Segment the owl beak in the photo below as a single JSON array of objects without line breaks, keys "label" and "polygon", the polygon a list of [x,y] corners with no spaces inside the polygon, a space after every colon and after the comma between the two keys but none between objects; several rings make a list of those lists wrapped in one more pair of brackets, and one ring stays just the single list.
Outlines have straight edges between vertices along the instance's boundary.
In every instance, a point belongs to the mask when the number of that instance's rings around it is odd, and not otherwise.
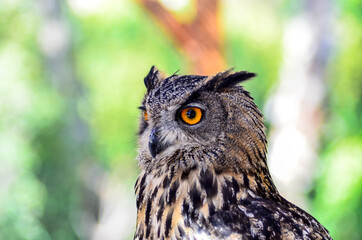
[{"label": "owl beak", "polygon": [[152,128],[149,138],[149,142],[148,144],[150,153],[153,158],[155,158],[155,156],[164,150],[167,146],[161,142],[159,136],[159,132],[158,128],[154,128],[153,130]]}]

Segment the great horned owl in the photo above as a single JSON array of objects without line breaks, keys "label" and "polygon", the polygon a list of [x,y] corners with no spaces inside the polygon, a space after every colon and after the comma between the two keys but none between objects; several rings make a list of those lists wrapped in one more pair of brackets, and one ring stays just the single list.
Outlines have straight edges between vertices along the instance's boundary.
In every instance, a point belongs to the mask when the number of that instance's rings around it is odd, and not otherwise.
[{"label": "great horned owl", "polygon": [[141,173],[137,180],[135,187],[137,198],[137,224],[134,239],[331,239],[326,229],[312,216],[280,196],[270,176],[266,160],[266,148],[267,142],[264,130],[263,117],[247,91],[237,84],[256,75],[252,73],[224,71],[214,76],[174,75],[166,78],[153,66],[144,80],[147,90],[141,107],[142,113],[139,132],[139,153],[138,157]]}]

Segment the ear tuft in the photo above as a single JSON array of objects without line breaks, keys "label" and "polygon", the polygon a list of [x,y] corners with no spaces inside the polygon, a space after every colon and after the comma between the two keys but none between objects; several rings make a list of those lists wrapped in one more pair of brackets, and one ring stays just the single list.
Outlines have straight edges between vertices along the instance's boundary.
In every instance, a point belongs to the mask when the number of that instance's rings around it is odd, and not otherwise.
[{"label": "ear tuft", "polygon": [[213,76],[208,77],[205,81],[205,88],[211,90],[220,90],[226,88],[230,88],[238,84],[239,83],[256,76],[256,74],[244,71],[237,72],[233,73],[232,72],[233,69],[230,69],[223,72],[221,72]]},{"label": "ear tuft", "polygon": [[256,76],[256,75],[257,74],[244,71],[238,71],[240,72],[236,72],[229,75],[221,81],[217,87],[218,91],[219,89],[230,88],[240,83]]},{"label": "ear tuft", "polygon": [[165,78],[161,72],[154,66],[152,66],[148,74],[147,75],[144,79],[144,83],[146,87],[148,92],[154,88],[157,82],[161,81]]}]

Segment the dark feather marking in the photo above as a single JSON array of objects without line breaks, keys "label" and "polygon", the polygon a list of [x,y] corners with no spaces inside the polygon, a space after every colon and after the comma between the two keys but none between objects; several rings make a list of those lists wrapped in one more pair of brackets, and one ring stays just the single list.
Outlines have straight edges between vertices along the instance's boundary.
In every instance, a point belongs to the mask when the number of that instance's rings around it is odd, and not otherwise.
[{"label": "dark feather marking", "polygon": [[248,161],[251,166],[254,166],[254,164],[252,160],[252,158],[247,150],[247,148],[246,150],[243,146],[242,151],[246,156]]},{"label": "dark feather marking", "polygon": [[185,227],[191,227],[191,225],[190,218],[186,217],[188,218],[184,218],[184,223]]},{"label": "dark feather marking", "polygon": [[186,201],[185,199],[182,206],[182,213],[184,216],[188,216],[189,212],[189,205]]},{"label": "dark feather marking", "polygon": [[145,212],[145,218],[146,234],[146,238],[148,238],[150,234],[151,231],[150,216],[152,201],[151,199],[148,199]]},{"label": "dark feather marking", "polygon": [[[192,160],[193,162],[197,162],[194,157],[194,155],[191,155]],[[196,167],[196,166],[195,165],[195,167]]]},{"label": "dark feather marking", "polygon": [[[222,210],[224,211],[226,211],[230,210],[230,205],[226,199],[225,198],[222,206]],[[223,193],[224,195],[224,192]]]},{"label": "dark feather marking", "polygon": [[135,193],[136,193],[139,187],[139,183],[141,176],[141,174],[137,179],[135,185],[134,184]]},{"label": "dark feather marking", "polygon": [[[255,147],[252,147],[251,146],[252,154],[255,158],[259,160],[260,159],[262,159],[260,155],[259,157],[259,154],[257,154]],[[256,168],[256,170],[260,172],[260,169]],[[255,146],[255,142],[254,145]],[[254,166],[253,164],[252,166]]]},{"label": "dark feather marking", "polygon": [[144,186],[145,181],[146,177],[146,174],[144,174],[141,179],[140,176],[137,182],[138,183],[139,182],[138,186],[136,187],[143,186]]},{"label": "dark feather marking", "polygon": [[145,187],[145,185],[141,185],[141,187],[139,193],[138,192],[136,203],[137,209],[139,209],[143,201],[144,197],[144,192],[143,194]]},{"label": "dark feather marking", "polygon": [[236,194],[238,193],[240,189],[239,184],[233,176],[232,179],[232,184],[234,191],[235,195]]},{"label": "dark feather marking", "polygon": [[175,172],[175,166],[172,166],[169,172],[169,178],[172,179],[173,179]]},{"label": "dark feather marking", "polygon": [[155,198],[158,192],[158,187],[155,187],[155,188],[152,194],[150,200],[151,198],[151,201]]},{"label": "dark feather marking", "polygon": [[226,211],[220,211],[218,212],[209,218],[209,220],[212,226],[217,226],[219,230],[219,233],[224,237],[228,237],[232,232],[230,227],[232,224],[236,219],[233,219],[231,214],[233,214]]},{"label": "dark feather marking", "polygon": [[219,156],[218,155],[215,151],[211,150],[208,152],[214,156],[214,160],[215,159]]},{"label": "dark feather marking", "polygon": [[159,97],[160,93],[160,89],[158,88],[154,93],[154,97]]},{"label": "dark feather marking", "polygon": [[175,181],[171,186],[169,190],[168,198],[167,200],[167,204],[170,205],[176,201],[176,193],[179,187],[179,182],[177,181]]},{"label": "dark feather marking", "polygon": [[261,152],[260,148],[256,147],[257,152],[259,156],[259,159],[266,159],[266,157],[263,152]]},{"label": "dark feather marking", "polygon": [[238,203],[240,205],[246,206],[246,207],[251,204],[251,201],[248,199],[240,199]]},{"label": "dark feather marking", "polygon": [[264,127],[264,125],[259,121],[258,121],[257,117],[253,114],[251,115],[255,116],[250,118],[254,124],[256,126],[260,128],[261,129],[265,128]]},{"label": "dark feather marking", "polygon": [[217,194],[217,184],[211,171],[207,169],[203,169],[200,173],[200,183],[201,187],[205,190],[208,198],[211,198]]},{"label": "dark feather marking", "polygon": [[139,239],[143,239],[143,233],[144,235],[143,231],[142,229],[139,235]]},{"label": "dark feather marking", "polygon": [[201,205],[202,204],[201,195],[200,191],[197,188],[195,183],[190,190],[190,195],[191,201],[193,205],[194,210],[198,209]]},{"label": "dark feather marking", "polygon": [[215,173],[216,175],[220,175],[223,171],[221,167],[217,167],[219,168],[215,168]]},{"label": "dark feather marking", "polygon": [[162,186],[163,188],[167,188],[169,186],[170,182],[170,178],[166,175],[163,181]]},{"label": "dark feather marking", "polygon": [[195,102],[195,100],[197,100],[200,96],[200,91],[196,91],[192,93],[190,97],[188,97],[187,101],[182,105],[186,105],[190,103]]},{"label": "dark feather marking", "polygon": [[236,194],[232,191],[233,187],[233,186],[232,182],[226,179],[225,180],[225,184],[222,189],[223,198],[224,200],[224,204],[236,204]]},{"label": "dark feather marking", "polygon": [[254,118],[259,118],[257,117],[263,118],[263,116],[260,111],[257,110],[257,107],[252,101],[250,105],[245,105],[245,107],[249,109],[249,113],[250,113],[254,116],[256,117]]},{"label": "dark feather marking", "polygon": [[159,224],[157,232],[157,238],[160,238],[161,226],[163,225]]},{"label": "dark feather marking", "polygon": [[147,239],[149,236],[151,231],[151,227],[149,224],[146,228],[146,233],[145,238]]},{"label": "dark feather marking", "polygon": [[183,173],[181,175],[181,180],[186,180],[191,172],[197,169],[197,167],[198,166],[194,165],[193,166],[183,171]]},{"label": "dark feather marking", "polygon": [[[208,226],[208,222],[206,221],[205,217],[202,216],[200,220],[199,221],[199,228],[200,226],[199,230],[201,231],[206,227]],[[209,236],[211,234],[207,232],[206,232]]]},{"label": "dark feather marking", "polygon": [[164,201],[162,197],[161,196],[159,203],[159,208],[157,214],[157,221],[160,221],[162,217],[164,209]]},{"label": "dark feather marking", "polygon": [[189,204],[186,200],[186,198],[183,202],[182,207],[182,214],[184,217],[184,223],[186,227],[190,227],[191,226],[190,219],[190,214],[189,212],[190,208]]},{"label": "dark feather marking", "polygon": [[144,174],[141,180],[140,185],[143,186],[145,182],[146,178],[146,174]]},{"label": "dark feather marking", "polygon": [[215,211],[215,206],[212,202],[211,203],[210,202],[208,206],[209,212],[210,217],[211,215],[215,214],[216,210]]},{"label": "dark feather marking", "polygon": [[249,180],[246,174],[245,173],[241,174],[243,175],[243,179],[244,185],[245,188],[249,188]]},{"label": "dark feather marking", "polygon": [[186,180],[188,177],[191,171],[191,169],[189,168],[185,170],[184,170],[181,175],[181,180]]},{"label": "dark feather marking", "polygon": [[141,121],[140,127],[138,133],[138,135],[142,135],[148,126],[148,124],[143,118]]},{"label": "dark feather marking", "polygon": [[256,132],[258,135],[260,140],[265,144],[267,143],[266,137],[264,133],[265,132],[261,132],[257,131]]},{"label": "dark feather marking", "polygon": [[165,226],[165,237],[168,238],[169,236],[170,231],[171,229],[172,217],[173,213],[173,209],[170,209],[170,210],[167,216]]},{"label": "dark feather marking", "polygon": [[179,226],[178,225],[178,230],[181,238],[183,238],[185,234],[184,230]]}]

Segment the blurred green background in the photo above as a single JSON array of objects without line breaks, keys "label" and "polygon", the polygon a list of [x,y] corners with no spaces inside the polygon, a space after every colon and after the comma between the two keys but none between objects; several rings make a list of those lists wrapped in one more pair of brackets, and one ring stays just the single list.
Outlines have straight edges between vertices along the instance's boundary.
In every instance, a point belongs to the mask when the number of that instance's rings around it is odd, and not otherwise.
[{"label": "blurred green background", "polygon": [[[172,41],[139,3],[131,0],[94,0],[90,1],[74,0],[63,1],[49,0],[34,1],[22,0],[0,0],[0,239],[131,239],[134,229],[136,212],[133,186],[139,170],[136,163],[137,145],[138,107],[145,91],[143,78],[153,64],[170,75],[178,70],[183,74],[189,73],[192,69],[187,59],[177,51]],[[327,227],[334,239],[362,239],[362,95],[362,3],[358,0],[330,1],[332,15],[330,24],[331,42],[323,69],[324,95],[320,111],[323,115],[318,141],[318,161],[313,172],[313,178],[304,193],[308,211]],[[283,44],[285,26],[301,13],[308,1],[276,0],[243,1],[229,0],[220,3],[220,15],[227,66],[258,73],[258,78],[244,84],[264,113],[267,102],[280,81],[281,69],[286,63]],[[268,129],[274,127],[267,114],[266,118]],[[172,10],[182,17],[183,11]]]}]

